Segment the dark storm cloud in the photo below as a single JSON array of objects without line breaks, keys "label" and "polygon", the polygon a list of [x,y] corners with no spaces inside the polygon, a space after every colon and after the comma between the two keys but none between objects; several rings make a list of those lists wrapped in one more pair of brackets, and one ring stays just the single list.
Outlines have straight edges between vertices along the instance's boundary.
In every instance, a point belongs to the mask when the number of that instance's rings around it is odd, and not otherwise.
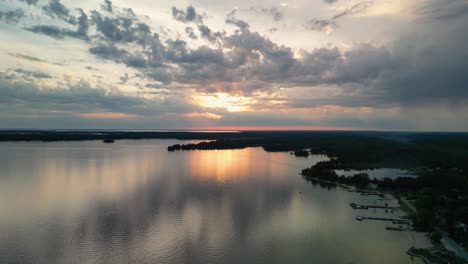
[{"label": "dark storm cloud", "polygon": [[121,111],[128,110],[129,107],[141,103],[139,99],[125,96],[118,91],[101,88],[94,88],[85,82],[81,82],[74,84],[69,84],[67,89],[45,89],[38,86],[33,82],[16,80],[10,81],[0,78],[0,83],[3,89],[0,89],[0,102],[7,104],[21,104],[26,103],[32,107],[40,108],[44,105],[48,105],[50,108],[60,110],[99,109],[103,109],[115,111]]},{"label": "dark storm cloud", "polygon": [[173,75],[174,75],[172,71],[171,70],[166,68],[161,67],[159,68],[154,68],[149,70],[146,74],[147,77],[153,80],[161,83],[165,85],[170,84],[174,78]]},{"label": "dark storm cloud", "polygon": [[295,62],[292,51],[289,47],[280,46],[256,32],[252,32],[249,30],[244,30],[241,32],[225,37],[224,41],[226,47],[231,48],[233,51],[228,54],[230,66],[237,67],[244,65],[254,66],[250,71],[249,75],[256,75],[260,79],[266,80],[276,78],[272,76],[277,76],[278,79],[283,77],[291,68]]},{"label": "dark storm cloud", "polygon": [[332,16],[330,19],[316,18],[309,19],[304,25],[306,29],[314,31],[321,31],[328,32],[338,27],[338,20],[344,17],[356,14],[363,12],[372,5],[373,1],[365,1],[363,2],[359,2],[355,4]]},{"label": "dark storm cloud", "polygon": [[212,32],[210,28],[208,26],[204,25],[199,25],[199,27],[198,27],[200,32],[202,36],[211,40]]},{"label": "dark storm cloud", "polygon": [[19,1],[24,2],[28,4],[29,5],[36,5],[39,0],[21,0]]},{"label": "dark storm cloud", "polygon": [[402,38],[394,42],[392,48],[378,47],[369,44],[361,45],[345,53],[328,49],[317,50],[305,56],[302,65],[294,71],[297,75],[288,79],[290,83],[318,84],[322,83],[338,85],[352,94],[341,96],[335,96],[331,99],[336,105],[369,106],[377,107],[381,106],[402,105],[408,106],[438,103],[453,104],[462,104],[468,102],[468,78],[466,74],[468,70],[468,51],[464,48],[463,39],[468,32],[463,23],[452,26],[451,30],[433,32],[422,35],[413,35]]},{"label": "dark storm cloud", "polygon": [[105,16],[95,10],[91,12],[91,19],[95,26],[98,33],[101,38],[107,41],[114,42],[136,42],[140,44],[145,44],[147,39],[151,34],[151,29],[147,24],[140,22],[131,9],[126,9],[126,11],[119,13],[116,17],[111,17]]},{"label": "dark storm cloud", "polygon": [[[105,34],[101,35],[99,41],[95,41],[90,49],[90,52],[98,57],[113,61],[126,64],[127,66],[139,68],[160,67],[165,63],[166,46],[161,43],[158,35],[156,34],[150,35],[150,31],[146,25],[139,23],[136,27],[132,27],[130,31],[122,31],[113,27],[115,29],[108,31],[104,30]],[[128,42],[133,42],[138,45],[144,50],[142,51],[134,50],[125,46]],[[117,39],[123,44],[119,45],[115,45]],[[119,35],[110,34],[110,32],[119,32]]]},{"label": "dark storm cloud", "polygon": [[429,19],[445,20],[462,18],[468,15],[468,2],[463,0],[453,0],[448,2],[442,1],[437,1],[431,0],[423,5],[416,10],[416,13],[420,15]]},{"label": "dark storm cloud", "polygon": [[[112,48],[99,51],[105,54],[100,56],[135,67],[135,61],[139,68],[148,67],[147,76],[165,84],[171,83],[198,84],[202,86],[214,82],[226,83],[222,89],[227,92],[237,91],[250,92],[270,86],[274,83],[287,86],[340,85],[354,91],[367,94],[361,104],[345,94],[342,98],[336,98],[335,103],[342,104],[348,100],[354,105],[367,105],[405,103],[420,101],[455,100],[468,97],[464,84],[468,83],[464,73],[468,68],[459,55],[468,53],[462,47],[463,41],[456,36],[463,36],[460,31],[463,27],[458,28],[457,32],[447,33],[442,37],[433,36],[431,45],[425,40],[400,40],[394,50],[367,44],[361,45],[344,53],[336,48],[320,48],[304,54],[301,59],[295,59],[292,50],[287,47],[280,46],[263,36],[241,25],[242,30],[229,35],[220,35],[222,46],[229,51],[202,46],[196,49],[190,49],[185,41],[177,40],[168,40],[165,44],[157,40],[147,53],[131,55],[140,58],[132,61],[128,51]],[[334,17],[338,18],[362,11],[367,4],[361,4],[349,8]],[[236,23],[235,12],[231,12],[228,23]],[[437,39],[458,40],[439,44]],[[439,67],[437,61],[445,61],[444,67]],[[248,85],[252,82],[261,82],[265,85]],[[178,65],[177,70],[165,65]],[[427,43],[429,46],[423,48],[420,43]],[[241,83],[234,87],[228,83]],[[155,54],[154,58],[145,54]],[[208,37],[211,32],[206,30]],[[410,51],[403,49],[411,47]],[[445,54],[442,58],[437,55]]]},{"label": "dark storm cloud", "polygon": [[201,37],[202,37],[212,43],[216,43],[215,42],[223,37],[225,33],[223,32],[213,32],[208,26],[201,24],[197,26],[200,32]]},{"label": "dark storm cloud", "polygon": [[58,18],[70,24],[77,28],[73,30],[66,27],[61,27],[53,25],[35,25],[30,27],[26,29],[32,32],[45,35],[54,38],[61,39],[67,37],[80,39],[85,40],[89,40],[88,32],[89,28],[89,23],[87,14],[80,8],[76,9],[77,13],[78,13],[76,17],[71,14],[70,13],[69,9],[57,0],[53,0],[48,3],[50,4],[42,7],[43,11],[46,12],[49,16]]},{"label": "dark storm cloud", "polygon": [[[72,16],[66,7],[62,8],[56,7],[56,4],[62,4],[56,0],[50,2],[49,6],[43,8],[50,13],[60,15],[63,20],[76,26],[76,30],[72,30],[68,28],[64,28],[53,25],[36,25],[28,28],[31,32],[43,34],[55,38],[62,38],[66,37],[77,38],[85,40],[90,40],[89,31],[90,25],[95,29],[97,34],[92,37],[97,38],[103,41],[107,41],[112,43],[119,42],[127,43],[132,42],[136,42],[141,45],[145,44],[152,33],[150,27],[146,24],[141,22],[131,9],[125,8],[118,12],[113,17],[106,16],[95,10],[91,11],[90,19],[82,9],[77,9],[77,16]],[[59,10],[54,12],[49,10]]]},{"label": "dark storm cloud", "polygon": [[77,26],[76,30],[48,25],[36,25],[27,29],[33,32],[44,34],[51,37],[58,38],[70,37],[89,40],[89,29],[92,25],[97,33],[95,37],[105,41],[114,42],[137,42],[143,45],[151,33],[150,27],[146,24],[139,21],[132,9],[126,8],[123,9],[113,16],[106,16],[95,10],[91,11],[90,17],[80,8],[77,9],[78,15],[74,16],[70,13],[69,9],[62,5],[58,0],[53,0],[48,5],[43,7],[44,11],[53,16],[60,18],[68,23]]},{"label": "dark storm cloud", "polygon": [[[202,38],[208,40],[209,42],[214,43],[222,36],[222,32],[213,32],[209,27],[204,24],[202,16],[198,15],[194,7],[190,5],[187,7],[186,11],[179,9],[175,7],[172,7],[172,16],[177,20],[185,23],[192,22],[196,23],[199,31]],[[185,31],[190,39],[198,39],[198,38],[194,31],[192,27],[186,27]]]},{"label": "dark storm cloud", "polygon": [[164,113],[182,113],[194,111],[194,107],[179,97],[172,95],[163,100],[159,99],[150,100],[138,97],[128,96],[121,91],[115,88],[97,86],[95,87],[86,82],[82,81],[74,83],[67,83],[64,88],[53,88],[41,87],[33,81],[25,79],[21,77],[8,75],[0,72],[0,102],[2,106],[12,109],[11,113],[15,115],[19,106],[27,106],[27,110],[37,114],[43,111],[59,111],[59,115],[74,114],[94,112],[114,112],[145,116],[155,116]]},{"label": "dark storm cloud", "polygon": [[339,95],[332,98],[297,98],[287,99],[283,101],[282,107],[286,108],[311,108],[324,106],[331,105],[337,105],[347,107],[386,107],[386,101],[379,102],[375,100],[374,96],[363,96],[361,95],[357,96],[343,95]]},{"label": "dark storm cloud", "polygon": [[[468,52],[464,45],[463,36],[468,35],[466,19],[450,25],[450,30],[431,30],[422,35],[403,38],[386,47],[378,46],[364,43],[344,52],[332,46],[301,52],[300,56],[295,56],[291,48],[280,45],[250,29],[247,22],[237,19],[235,9],[227,15],[226,24],[234,24],[241,30],[236,30],[232,33],[214,32],[200,21],[196,22],[201,38],[217,45],[204,45],[194,48],[182,39],[161,39],[129,9],[109,17],[93,10],[91,16],[92,23],[83,17],[83,32],[89,31],[85,25],[91,25],[96,34],[89,39],[90,47],[89,52],[97,57],[125,65],[139,71],[141,75],[158,84],[171,85],[188,85],[201,91],[210,92],[220,91],[239,94],[248,94],[257,91],[265,91],[281,86],[285,87],[338,86],[343,90],[342,95],[336,96],[335,105],[345,104],[367,106],[438,102],[460,102],[468,99],[467,78],[468,67],[467,62]],[[322,30],[328,26],[334,27],[337,19],[363,12],[372,2],[361,2],[336,14],[329,20],[314,20],[313,26],[315,30]],[[76,37],[79,31],[71,31],[49,26],[33,26],[29,30],[58,38],[66,36]],[[187,21],[194,21],[198,16],[195,11],[185,11],[176,9],[175,17]],[[189,29],[186,34],[195,33]]]},{"label": "dark storm cloud", "polygon": [[142,69],[142,68],[146,68],[148,66],[147,62],[145,58],[142,54],[135,53],[131,53],[127,55],[124,60],[124,64],[131,67]]},{"label": "dark storm cloud", "polygon": [[55,26],[43,25],[36,25],[26,29],[28,30],[35,33],[43,34],[47,36],[59,39],[59,38],[63,38],[68,35],[67,34],[68,31],[67,31]]},{"label": "dark storm cloud", "polygon": [[89,26],[88,17],[86,13],[81,9],[78,9],[80,15],[78,18],[78,27],[76,33],[77,38],[88,39],[88,34]]},{"label": "dark storm cloud", "polygon": [[114,13],[113,12],[112,2],[109,0],[104,0],[102,4],[101,3],[101,8],[106,11],[110,13]]},{"label": "dark storm cloud", "polygon": [[184,64],[195,64],[212,63],[221,64],[224,62],[224,58],[223,53],[219,50],[210,48],[206,46],[202,46],[193,50],[189,49],[186,42],[181,40],[169,40],[167,43],[167,50],[165,54],[167,60],[171,62],[179,63]]},{"label": "dark storm cloud", "polygon": [[190,21],[192,21],[196,19],[197,17],[197,15],[194,7],[193,9],[193,6],[189,6],[188,8],[187,6],[186,16],[185,18]]},{"label": "dark storm cloud", "polygon": [[27,28],[25,29],[34,33],[42,34],[50,37],[58,39],[62,39],[66,37],[76,38],[83,39],[87,39],[86,31],[82,28],[78,27],[78,31],[75,31],[68,29],[61,28],[56,26],[48,25],[38,25]]},{"label": "dark storm cloud", "polygon": [[335,83],[359,83],[364,84],[369,81],[379,77],[380,73],[387,69],[393,63],[394,59],[388,50],[382,47],[377,47],[370,44],[361,44],[355,48],[342,54],[345,60],[341,61],[336,70],[336,78]]},{"label": "dark storm cloud", "polygon": [[186,9],[186,11],[177,8],[173,6],[172,9],[172,14],[173,18],[179,21],[186,23],[189,22],[200,21],[203,19],[199,16],[198,16],[196,11],[194,7],[190,5]]},{"label": "dark storm cloud", "polygon": [[409,103],[413,102],[426,103],[433,101],[460,103],[468,99],[468,77],[466,73],[468,70],[468,51],[464,44],[464,38],[468,33],[468,29],[465,25],[468,20],[464,20],[465,23],[454,24],[450,30],[436,32],[428,36],[410,36],[397,41],[393,53],[393,63],[384,70],[377,80],[376,88],[387,93],[391,100],[402,103]]},{"label": "dark storm cloud", "polygon": [[42,8],[45,13],[50,16],[53,17],[59,18],[68,23],[72,24],[76,24],[76,19],[72,16],[70,16],[70,10],[58,0],[50,0],[48,4],[43,6]]},{"label": "dark storm cloud", "polygon": [[361,117],[355,113],[327,113],[324,117],[318,118],[314,117],[306,118],[300,115],[294,116],[278,114],[258,113],[244,113],[240,112],[238,113],[232,113],[217,121],[216,124],[220,126],[251,126],[258,127],[281,126],[285,127],[304,126],[313,126],[322,127],[326,126],[333,127],[362,128],[372,128],[377,127],[381,129],[387,129],[392,130],[412,127],[411,126],[406,119],[396,116],[387,116],[378,113],[372,116]]},{"label": "dark storm cloud", "polygon": [[128,55],[128,51],[124,49],[119,48],[116,46],[112,44],[108,43],[101,43],[94,46],[89,49],[90,53],[102,58],[113,60],[117,62],[121,62],[120,60]]},{"label": "dark storm cloud", "polygon": [[6,22],[7,23],[17,23],[20,19],[24,17],[25,15],[23,10],[18,8],[18,9],[13,10],[9,11],[0,11],[0,21],[2,20]]},{"label": "dark storm cloud", "polygon": [[[250,76],[254,79],[262,78],[266,80],[282,76],[281,71],[287,71],[294,64],[293,53],[289,48],[279,46],[257,33],[246,30],[231,35],[222,37],[223,47],[231,51],[224,52],[220,49],[214,49],[207,46],[202,46],[195,49],[190,49],[185,41],[179,40],[168,40],[165,44],[159,43],[155,47],[156,50],[150,50],[146,53],[153,54],[158,54],[158,68],[167,68],[163,72],[164,81],[168,83],[170,77],[170,82],[193,83],[205,83],[214,81],[227,82],[232,82],[239,81]],[[172,74],[167,74],[168,67],[162,67],[166,64],[176,64],[179,66],[177,70],[171,70]],[[110,59],[124,58],[127,54],[119,54],[118,57],[114,54],[113,56],[105,56]],[[151,56],[145,56],[149,66],[155,64]],[[99,53],[110,53],[107,49],[99,50]],[[160,79],[161,71],[157,70],[156,78]],[[97,53],[95,49],[92,53]],[[261,54],[262,58],[258,55]]]}]

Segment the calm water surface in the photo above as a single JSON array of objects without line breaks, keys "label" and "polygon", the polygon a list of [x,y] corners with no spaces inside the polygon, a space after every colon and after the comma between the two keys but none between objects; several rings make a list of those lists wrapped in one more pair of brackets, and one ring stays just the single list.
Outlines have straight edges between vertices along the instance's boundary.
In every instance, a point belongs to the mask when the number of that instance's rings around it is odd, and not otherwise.
[{"label": "calm water surface", "polygon": [[[378,203],[375,197],[360,196],[338,188],[325,188],[308,183],[297,174],[300,170],[326,158],[322,156],[298,158],[286,153],[266,153],[260,147],[241,150],[166,152],[166,146],[181,142],[173,140],[143,140],[139,141],[118,141],[113,144],[105,144],[98,141],[38,143],[0,143],[0,263],[237,263],[413,263],[405,252],[413,243],[411,233],[385,231],[386,222],[355,221],[356,215],[389,215],[381,211],[353,211],[349,206],[349,202]],[[391,217],[401,214],[396,211]]]}]

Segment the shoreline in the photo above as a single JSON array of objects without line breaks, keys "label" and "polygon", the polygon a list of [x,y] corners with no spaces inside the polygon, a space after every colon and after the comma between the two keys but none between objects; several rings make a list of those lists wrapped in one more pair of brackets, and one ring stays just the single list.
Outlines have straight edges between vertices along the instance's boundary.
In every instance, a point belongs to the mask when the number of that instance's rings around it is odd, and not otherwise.
[{"label": "shoreline", "polygon": [[[451,263],[451,262],[432,253],[431,249],[442,246],[446,252],[451,252],[459,258],[457,263],[468,263],[458,253],[451,250],[446,247],[444,243],[442,243],[438,246],[432,241],[427,237],[427,241],[431,244],[431,246],[427,246],[416,248],[415,239],[414,234],[424,234],[424,236],[429,236],[430,232],[419,232],[412,229],[406,230],[397,230],[399,231],[408,232],[413,238],[413,246],[405,252],[410,256],[420,258],[424,263],[429,264],[447,263]],[[418,213],[416,208],[404,197],[396,198],[394,192],[387,190],[377,188],[375,189],[363,188],[359,188],[355,186],[351,185],[347,185],[334,181],[325,180],[314,177],[307,177],[314,181],[326,183],[335,185],[342,188],[356,193],[370,191],[378,193],[384,196],[389,197],[393,200],[399,201],[399,206],[395,209],[402,211],[406,215],[401,217],[411,219],[411,214],[415,215]],[[425,252],[427,256],[413,252],[413,250],[417,250]],[[435,262],[427,259],[428,257],[435,259]],[[441,232],[439,229],[437,232]]]}]

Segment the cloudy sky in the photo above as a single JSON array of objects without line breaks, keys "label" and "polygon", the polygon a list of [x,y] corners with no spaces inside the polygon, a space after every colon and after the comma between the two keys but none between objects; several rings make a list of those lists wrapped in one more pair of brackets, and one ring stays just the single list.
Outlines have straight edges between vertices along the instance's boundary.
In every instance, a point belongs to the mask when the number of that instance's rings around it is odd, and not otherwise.
[{"label": "cloudy sky", "polygon": [[80,0],[0,0],[0,128],[117,129],[340,129],[468,131],[468,51],[466,41],[468,34],[468,0],[288,0],[230,1],[206,0],[184,1],[122,0],[102,1]]}]

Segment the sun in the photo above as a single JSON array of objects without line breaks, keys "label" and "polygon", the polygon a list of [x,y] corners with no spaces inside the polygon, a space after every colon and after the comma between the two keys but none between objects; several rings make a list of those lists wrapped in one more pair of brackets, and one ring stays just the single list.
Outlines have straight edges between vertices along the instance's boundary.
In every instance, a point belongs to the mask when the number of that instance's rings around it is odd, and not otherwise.
[{"label": "sun", "polygon": [[198,95],[194,96],[194,100],[198,103],[197,104],[203,107],[212,108],[225,109],[230,112],[238,112],[250,110],[249,109],[248,105],[251,100],[250,98],[241,96],[236,96],[230,95],[226,93],[216,93],[212,95]]}]

